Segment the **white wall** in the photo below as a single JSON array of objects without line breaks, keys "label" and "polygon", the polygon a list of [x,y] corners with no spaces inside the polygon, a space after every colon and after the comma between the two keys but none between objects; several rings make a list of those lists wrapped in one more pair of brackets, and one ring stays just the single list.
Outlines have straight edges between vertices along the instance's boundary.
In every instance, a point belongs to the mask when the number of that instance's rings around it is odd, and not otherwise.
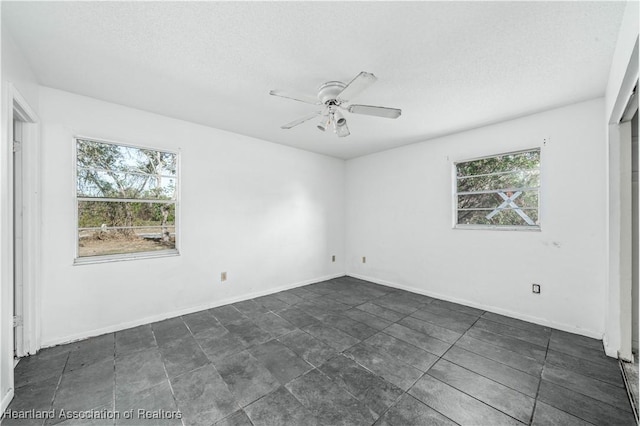
[{"label": "white wall", "polygon": [[[40,93],[40,113],[42,124],[43,194],[42,288],[44,301],[42,314],[43,346],[67,341],[223,304],[334,276],[344,274],[344,162],[339,160],[56,90],[42,87]],[[141,260],[74,266],[74,192],[72,153],[74,135],[78,135],[168,150],[179,150],[181,155],[180,256]],[[222,284],[219,279],[221,271],[228,272],[228,280]],[[330,262],[335,253],[338,262]]]},{"label": "white wall", "polygon": [[[603,123],[604,99],[598,99],[466,132],[347,161],[346,187],[347,211],[347,273],[415,291],[574,332],[600,338],[604,327],[605,261],[606,163],[603,157],[605,135]],[[452,229],[452,162],[457,161],[541,146],[541,232]],[[531,294],[531,283],[541,283],[541,295]],[[366,264],[360,261],[366,255]]]}]

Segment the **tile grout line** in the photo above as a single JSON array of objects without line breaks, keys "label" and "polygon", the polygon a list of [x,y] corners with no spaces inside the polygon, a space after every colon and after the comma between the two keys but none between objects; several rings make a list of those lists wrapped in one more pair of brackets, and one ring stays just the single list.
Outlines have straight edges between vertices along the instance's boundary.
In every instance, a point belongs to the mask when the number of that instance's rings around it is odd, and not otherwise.
[{"label": "tile grout line", "polygon": [[[157,341],[152,325],[150,328],[155,343],[159,353],[161,357],[163,369],[165,373],[165,376],[169,385],[170,390],[176,407],[181,414],[180,420],[183,426],[187,426],[184,420],[184,415],[183,415],[179,405],[170,379],[168,375],[168,372],[166,368],[164,360],[164,356],[160,350],[160,346]],[[182,317],[181,318],[182,321]]]},{"label": "tile grout line", "polygon": [[539,396],[540,389],[542,385],[542,377],[546,363],[547,356],[551,339],[550,335],[549,339],[545,353],[545,358],[544,360],[542,369],[540,370],[540,374],[539,381],[534,401],[534,405],[529,422],[530,426],[533,422],[537,406],[537,404]]}]

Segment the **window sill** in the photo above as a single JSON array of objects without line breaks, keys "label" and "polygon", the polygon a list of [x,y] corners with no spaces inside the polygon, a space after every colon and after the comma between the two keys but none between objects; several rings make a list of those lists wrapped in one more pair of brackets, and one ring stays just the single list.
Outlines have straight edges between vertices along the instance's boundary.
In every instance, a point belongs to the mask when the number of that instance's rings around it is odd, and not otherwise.
[{"label": "window sill", "polygon": [[133,253],[95,256],[91,256],[76,258],[73,263],[74,266],[93,264],[104,263],[127,261],[143,259],[148,259],[179,256],[180,254],[177,249],[172,249],[170,250],[165,250],[154,252]]},{"label": "window sill", "polygon": [[476,225],[454,225],[452,229],[475,230],[479,230],[502,231],[514,231],[537,232],[541,232],[541,226],[508,226]]}]

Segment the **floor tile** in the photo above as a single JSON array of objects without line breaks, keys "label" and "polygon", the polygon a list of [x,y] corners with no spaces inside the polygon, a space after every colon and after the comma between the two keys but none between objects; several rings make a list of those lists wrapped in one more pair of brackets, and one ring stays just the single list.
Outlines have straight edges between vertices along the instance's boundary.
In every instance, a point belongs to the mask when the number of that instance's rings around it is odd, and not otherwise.
[{"label": "floor tile", "polygon": [[617,368],[618,365],[617,360],[606,356],[603,349],[593,349],[578,345],[568,340],[562,340],[552,339],[549,344],[549,349],[558,352],[566,354],[576,358],[580,358],[590,362],[599,364],[605,367],[612,367]]},{"label": "floor tile", "polygon": [[109,360],[113,361],[115,354],[115,336],[113,332],[107,334],[90,338],[76,343],[76,348],[70,352],[65,371],[73,371],[101,361]]},{"label": "floor tile", "polygon": [[563,369],[552,364],[547,364],[544,368],[542,376],[543,379],[560,386],[574,390],[577,392],[613,406],[620,409],[632,412],[631,406],[627,398],[627,391],[623,388],[614,386],[569,370]]},{"label": "floor tile", "polygon": [[524,423],[528,423],[533,412],[535,399],[518,392],[471,371],[443,359],[441,359],[429,370],[427,374],[454,388],[455,388],[516,419]]},{"label": "floor tile", "polygon": [[286,320],[298,328],[302,328],[309,325],[314,324],[318,322],[318,320],[299,309],[294,307],[289,307],[291,308],[286,308],[277,312],[278,315]]},{"label": "floor tile", "polygon": [[381,352],[371,346],[361,343],[345,352],[345,355],[351,358],[364,367],[405,391],[410,388],[423,373],[423,372],[407,364],[384,352]]},{"label": "floor tile", "polygon": [[438,326],[460,333],[464,333],[476,322],[478,318],[461,312],[449,310],[441,307],[428,304],[412,313],[411,316]]},{"label": "floor tile", "polygon": [[359,309],[355,308],[343,312],[342,315],[346,316],[354,320],[358,321],[367,325],[379,331],[382,330],[392,324],[392,322],[379,317],[368,313]]},{"label": "floor tile", "polygon": [[179,407],[184,416],[186,425],[210,425],[232,414],[240,408],[234,397],[228,389],[226,383],[212,365],[207,365],[171,380],[172,387]]},{"label": "floor tile", "polygon": [[239,311],[232,305],[225,305],[220,307],[209,309],[209,312],[213,314],[216,319],[223,325],[240,320],[248,318]]},{"label": "floor tile", "polygon": [[247,351],[243,351],[232,357],[228,357],[216,365],[217,370],[241,406],[243,407],[278,388],[280,384],[276,378]]},{"label": "floor tile", "polygon": [[408,394],[404,394],[402,398],[381,417],[375,424],[377,426],[425,425],[436,426],[455,426],[456,423],[416,399]]},{"label": "floor tile", "polygon": [[345,390],[315,369],[289,383],[286,387],[315,417],[321,419],[322,423],[330,425],[364,425],[373,423],[376,419],[366,406],[352,396]]},{"label": "floor tile", "polygon": [[273,340],[253,347],[248,350],[263,366],[267,368],[270,372],[281,384],[285,384],[297,377],[312,369],[313,367],[296,354],[284,344],[276,340]]},{"label": "floor tile", "polygon": [[377,332],[377,330],[367,325],[340,314],[331,314],[323,319],[323,324],[333,327],[342,331],[359,340],[364,340]]},{"label": "floor tile", "polygon": [[151,325],[156,341],[159,346],[167,345],[191,335],[183,320],[180,317],[167,319],[159,322],[152,323]]},{"label": "floor tile", "polygon": [[405,342],[383,332],[379,332],[363,342],[368,345],[375,348],[380,351],[383,351],[405,363],[425,372],[437,361],[438,357],[416,346]]},{"label": "floor tile", "polygon": [[166,380],[166,375],[160,352],[157,348],[153,348],[126,354],[118,356],[115,361],[116,394],[120,391],[126,389],[127,392],[134,392],[149,388]]},{"label": "floor tile", "polygon": [[214,316],[209,311],[205,310],[182,316],[183,320],[193,335],[200,332],[205,331],[211,327],[218,327],[221,325]]},{"label": "floor tile", "polygon": [[273,294],[274,297],[290,305],[294,305],[303,301],[304,299],[301,297],[290,291],[284,291],[277,293]]},{"label": "floor tile", "polygon": [[452,387],[442,382],[427,374],[421,378],[409,392],[413,396],[419,400],[460,425],[523,425],[513,418]]},{"label": "floor tile", "polygon": [[277,312],[279,310],[287,308],[289,304],[283,301],[272,295],[268,295],[252,299],[257,303],[262,306],[269,311],[273,312]]},{"label": "floor tile", "polygon": [[498,346],[484,341],[473,338],[467,335],[464,335],[456,342],[455,346],[477,354],[531,375],[538,377],[542,371],[543,363],[530,358],[526,357],[519,353],[514,352],[502,346]]},{"label": "floor tile", "polygon": [[209,360],[210,360],[215,364],[229,356],[233,355],[247,348],[247,344],[240,339],[225,329],[221,331],[214,331],[210,330],[198,334],[194,336],[196,340]]},{"label": "floor tile", "polygon": [[578,358],[559,352],[549,350],[547,354],[546,362],[564,369],[576,372],[585,376],[599,380],[615,386],[623,388],[624,386],[620,369],[614,364],[604,364],[591,362],[582,358]]},{"label": "floor tile", "polygon": [[[117,424],[221,425],[286,424],[358,425],[479,424],[483,425],[516,424],[633,424],[618,362],[605,356],[601,341],[450,302],[345,276],[322,282],[129,329],[47,349],[21,360],[15,370],[16,389],[12,409],[58,408],[112,412],[142,408],[143,412],[174,411],[184,417],[118,419]],[[48,420],[45,424],[115,426],[116,419],[57,419]],[[5,419],[2,426],[15,424]]]},{"label": "floor tile", "polygon": [[310,364],[317,367],[338,353],[336,349],[310,335],[307,333],[300,330],[297,330],[284,336],[279,337],[278,340],[284,344]]},{"label": "floor tile", "polygon": [[372,300],[371,303],[393,311],[395,311],[405,315],[409,315],[417,310],[420,304],[390,295],[386,295],[382,297]]},{"label": "floor tile", "polygon": [[424,334],[438,339],[451,344],[455,343],[461,336],[461,334],[453,331],[421,320],[413,317],[406,317],[398,322],[398,324],[402,325]]},{"label": "floor tile", "polygon": [[235,308],[246,316],[250,318],[263,314],[269,311],[269,309],[257,303],[253,300],[247,300],[239,302],[232,304]]},{"label": "floor tile", "polygon": [[442,357],[447,360],[499,383],[533,398],[536,398],[539,382],[539,376],[533,376],[493,360],[486,358],[463,349],[457,346],[454,346]]},{"label": "floor tile", "polygon": [[546,349],[550,336],[547,332],[538,330],[518,328],[498,322],[492,321],[481,318],[472,327],[494,333],[519,339],[539,346]]},{"label": "floor tile", "polygon": [[633,425],[635,422],[633,415],[627,411],[618,409],[610,405],[565,388],[542,379],[539,393],[538,400],[550,405],[558,409],[596,425]]},{"label": "floor tile", "polygon": [[15,387],[19,388],[32,383],[45,380],[52,378],[59,378],[62,374],[67,362],[69,356],[69,352],[63,352],[46,358],[41,358],[37,355],[21,358],[14,370],[14,379]]},{"label": "floor tile", "polygon": [[314,298],[319,297],[319,295],[309,290],[305,287],[296,287],[298,288],[291,289],[287,291],[288,293],[293,294],[300,297],[304,299],[310,299]]},{"label": "floor tile", "polygon": [[116,355],[153,348],[157,346],[150,324],[146,324],[137,327],[115,332]]},{"label": "floor tile", "polygon": [[318,419],[306,408],[284,387],[280,387],[275,391],[261,398],[247,406],[245,410],[253,425],[257,426],[290,425],[301,425],[310,426],[318,424]]},{"label": "floor tile", "polygon": [[511,351],[535,360],[543,363],[546,355],[546,349],[538,345],[534,344],[512,337],[498,334],[479,328],[478,329],[475,325],[467,331],[465,335],[494,345],[502,347]]},{"label": "floor tile", "polygon": [[255,317],[253,320],[259,327],[270,334],[271,336],[276,337],[290,332],[296,330],[295,326],[283,318],[272,312],[268,312],[260,316]]},{"label": "floor tile", "polygon": [[368,302],[361,305],[356,306],[356,308],[368,313],[374,315],[391,322],[396,322],[405,317],[407,314],[400,313],[380,306],[370,302]]},{"label": "floor tile", "polygon": [[339,352],[343,351],[359,342],[359,340],[337,329],[320,323],[316,323],[305,327],[302,330],[308,333],[332,347]]},{"label": "floor tile", "polygon": [[383,414],[403,393],[403,390],[384,380],[380,377],[363,368],[351,359],[340,355],[331,359],[318,368],[324,374],[347,390],[352,395],[379,416]]},{"label": "floor tile", "polygon": [[58,413],[60,409],[69,410],[90,410],[113,402],[114,388],[114,360],[107,360],[92,364],[74,371],[63,374],[59,387],[56,393],[53,406]]},{"label": "floor tile", "polygon": [[558,425],[569,426],[591,426],[592,424],[553,407],[540,401],[537,401],[532,424],[532,426],[554,426]]},{"label": "floor tile", "polygon": [[[272,339],[273,336],[259,327],[253,322],[248,319],[242,319],[244,320],[235,321],[225,325],[229,332],[236,337],[246,345],[251,346],[263,343]],[[256,318],[263,314],[255,313]]]},{"label": "floor tile", "polygon": [[215,423],[214,426],[253,426],[250,420],[244,411],[245,410],[240,410],[227,417]]},{"label": "floor tile", "polygon": [[429,336],[404,326],[397,324],[393,324],[385,329],[384,333],[388,334],[398,339],[418,347],[437,356],[441,356],[450,348],[450,344],[435,338]]},{"label": "floor tile", "polygon": [[[121,392],[117,394],[115,403],[116,411],[122,416],[116,420],[116,424],[124,426],[137,425],[146,425],[151,426],[170,425],[181,426],[182,422],[183,413],[181,413],[175,403],[168,380],[165,380],[160,383],[148,388],[140,390],[136,390],[130,389],[130,392]],[[159,412],[166,413],[165,418],[157,418],[158,416],[154,414]],[[127,412],[131,412],[130,418],[126,418],[122,415]]]},{"label": "floor tile", "polygon": [[[16,413],[16,417],[22,412],[26,412],[31,410],[42,411],[47,411],[51,410],[54,394],[61,377],[51,377],[51,378],[30,383],[15,390],[14,399],[8,406],[8,410]],[[42,425],[43,419],[30,419],[6,418],[2,420],[2,426],[23,425]]]},{"label": "floor tile", "polygon": [[485,312],[481,318],[492,321],[500,323],[525,330],[531,331],[535,333],[539,333],[547,335],[548,337],[551,336],[552,329],[551,328],[536,324],[518,319],[490,312]]},{"label": "floor tile", "polygon": [[189,336],[160,347],[160,350],[167,374],[171,378],[193,370],[209,363],[209,360],[200,348],[193,336]]},{"label": "floor tile", "polygon": [[568,343],[572,345],[579,346],[588,349],[592,349],[598,351],[603,351],[604,349],[602,340],[599,340],[580,335],[570,333],[554,329],[551,332],[551,341],[555,343]]}]

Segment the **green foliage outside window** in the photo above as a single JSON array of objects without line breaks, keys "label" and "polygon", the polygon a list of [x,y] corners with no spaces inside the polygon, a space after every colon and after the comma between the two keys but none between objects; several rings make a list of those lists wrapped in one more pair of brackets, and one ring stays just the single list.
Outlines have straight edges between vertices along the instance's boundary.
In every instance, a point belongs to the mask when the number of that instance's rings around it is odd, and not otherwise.
[{"label": "green foliage outside window", "polygon": [[77,208],[79,257],[162,250],[175,248],[177,164],[177,154],[168,152],[120,145],[84,139],[76,139]]},{"label": "green foliage outside window", "polygon": [[464,162],[456,164],[457,225],[515,226],[538,227],[539,219],[540,149],[521,152],[511,153]]}]

